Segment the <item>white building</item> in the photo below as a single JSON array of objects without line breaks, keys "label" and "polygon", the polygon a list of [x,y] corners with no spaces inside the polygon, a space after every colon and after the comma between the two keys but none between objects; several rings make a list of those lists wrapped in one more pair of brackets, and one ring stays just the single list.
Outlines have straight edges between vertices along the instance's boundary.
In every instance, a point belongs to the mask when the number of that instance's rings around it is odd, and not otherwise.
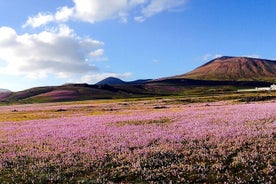
[{"label": "white building", "polygon": [[273,83],[270,87],[270,90],[276,90],[276,85],[274,84]]},{"label": "white building", "polygon": [[274,91],[275,90],[276,92],[276,85],[274,84],[273,84],[269,87],[257,87],[254,89],[248,89],[238,90],[238,92],[246,92],[261,91]]}]

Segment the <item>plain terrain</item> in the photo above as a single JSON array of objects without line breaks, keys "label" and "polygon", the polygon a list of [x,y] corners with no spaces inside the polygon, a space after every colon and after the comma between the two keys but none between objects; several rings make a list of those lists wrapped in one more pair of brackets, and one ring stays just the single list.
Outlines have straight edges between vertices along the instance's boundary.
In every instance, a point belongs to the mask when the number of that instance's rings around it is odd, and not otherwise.
[{"label": "plain terrain", "polygon": [[158,183],[162,182],[171,183],[267,183],[275,181],[275,173],[276,161],[274,155],[276,146],[275,142],[276,109],[275,92],[266,92],[236,93],[223,93],[182,96],[167,96],[121,99],[97,100],[69,102],[4,105],[0,107],[0,183]]}]

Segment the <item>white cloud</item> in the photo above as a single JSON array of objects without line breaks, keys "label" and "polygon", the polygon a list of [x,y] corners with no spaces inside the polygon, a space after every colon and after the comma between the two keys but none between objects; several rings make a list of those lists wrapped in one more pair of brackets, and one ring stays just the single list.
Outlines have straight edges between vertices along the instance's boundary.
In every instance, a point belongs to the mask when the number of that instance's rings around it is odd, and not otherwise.
[{"label": "white cloud", "polygon": [[90,74],[82,76],[82,77],[79,82],[82,83],[96,83],[108,77],[114,77],[122,79],[126,79],[132,76],[132,73],[128,72],[124,73],[102,73]]},{"label": "white cloud", "polygon": [[104,50],[102,49],[97,49],[97,50],[90,52],[89,55],[93,57],[100,57],[104,55]]},{"label": "white cloud", "polygon": [[131,7],[143,4],[147,3],[149,0],[130,0],[129,3],[129,4]]},{"label": "white cloud", "polygon": [[142,16],[138,16],[134,17],[134,20],[138,22],[144,22],[145,20],[146,19]]},{"label": "white cloud", "polygon": [[220,54],[213,54],[215,55],[211,54],[207,54],[202,57],[203,61],[209,61],[216,58],[222,57],[222,55]]},{"label": "white cloud", "polygon": [[55,20],[59,22],[64,22],[66,21],[72,16],[73,12],[73,8],[69,8],[66,6],[61,8],[56,12],[55,16]]},{"label": "white cloud", "polygon": [[39,12],[36,16],[32,17],[28,17],[27,21],[21,26],[24,28],[30,26],[34,28],[35,28],[46,25],[47,24],[51,22],[55,22],[62,23],[68,21],[73,15],[73,8],[69,8],[66,6],[62,7],[57,9],[59,10],[55,13],[55,15],[51,13],[45,13]]},{"label": "white cloud", "polygon": [[251,55],[245,55],[244,57],[257,58],[261,58],[261,56],[257,54],[253,54]]},{"label": "white cloud", "polygon": [[41,26],[45,25],[51,22],[65,22],[69,20],[77,20],[86,22],[93,23],[110,19],[118,19],[122,22],[126,23],[131,15],[135,21],[142,22],[149,17],[159,13],[179,7],[180,7],[190,0],[73,0],[75,6],[71,7],[64,6],[58,9],[57,12],[52,14],[48,13],[40,13],[33,17],[29,17],[25,24],[22,26],[25,27],[30,26],[35,28]]},{"label": "white cloud", "polygon": [[90,60],[93,61],[108,61],[108,57],[104,56],[104,49],[98,49],[94,51],[91,51],[89,54],[89,56],[92,58],[94,58]]},{"label": "white cloud", "polygon": [[31,78],[44,78],[50,75],[54,75],[58,77],[69,77],[76,74],[89,74],[97,71],[97,68],[90,61],[98,57],[98,56],[102,57],[104,53],[103,47],[104,43],[90,38],[82,38],[78,36],[68,27],[62,24],[58,29],[46,30],[36,34],[23,34],[21,35],[17,34],[15,30],[9,27],[0,27],[0,61],[6,63],[0,66],[0,71],[2,74],[17,75],[22,75]]},{"label": "white cloud", "polygon": [[[224,56],[221,54],[207,54],[203,56],[202,59],[204,61],[208,61]],[[243,55],[240,57],[244,57],[257,58],[261,58],[261,56],[257,54],[254,54],[250,55]]]},{"label": "white cloud", "polygon": [[142,9],[142,16],[145,17],[150,17],[163,11],[169,10],[173,8],[177,7],[184,4],[188,0],[152,0],[146,7]]},{"label": "white cloud", "polygon": [[128,1],[126,0],[115,0],[117,1],[111,0],[85,0],[87,1],[79,0],[73,0],[75,4],[74,10],[75,10],[74,14],[75,13],[74,17],[82,21],[93,23],[96,22],[119,17],[120,18],[124,19],[126,15],[126,13],[128,6]]},{"label": "white cloud", "polygon": [[0,44],[4,46],[7,45],[13,44],[14,42],[15,37],[16,39],[16,31],[13,29],[9,27],[2,27],[0,28],[1,38],[0,36],[1,41]]}]

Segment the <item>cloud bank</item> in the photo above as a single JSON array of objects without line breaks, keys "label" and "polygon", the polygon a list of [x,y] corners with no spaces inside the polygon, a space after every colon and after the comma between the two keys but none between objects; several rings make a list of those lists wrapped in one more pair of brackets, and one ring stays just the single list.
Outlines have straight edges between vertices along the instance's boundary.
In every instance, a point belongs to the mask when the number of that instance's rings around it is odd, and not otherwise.
[{"label": "cloud bank", "polygon": [[29,18],[22,27],[27,27],[29,26],[34,28],[42,26],[52,22],[56,22],[58,23],[65,22],[69,20],[74,20],[92,23],[98,22],[110,19],[118,19],[122,22],[127,22],[130,16],[136,21],[141,22],[145,20],[150,17],[162,12],[170,10],[175,8],[180,7],[189,0],[73,0],[75,6],[71,7],[65,6],[60,8],[54,13],[43,13],[41,12],[34,16]]},{"label": "cloud bank", "polygon": [[28,33],[20,35],[12,28],[8,27],[0,27],[0,60],[4,62],[4,66],[0,66],[0,72],[2,73],[13,75],[23,75],[32,78],[42,78],[47,77],[50,73],[58,77],[69,77],[75,74],[85,74],[98,71],[98,70],[92,63],[93,59],[101,58],[105,51],[102,48],[104,44],[103,42],[89,38],[82,38],[76,35],[73,30],[65,25],[60,25],[57,29],[46,30],[36,34],[28,34]]}]

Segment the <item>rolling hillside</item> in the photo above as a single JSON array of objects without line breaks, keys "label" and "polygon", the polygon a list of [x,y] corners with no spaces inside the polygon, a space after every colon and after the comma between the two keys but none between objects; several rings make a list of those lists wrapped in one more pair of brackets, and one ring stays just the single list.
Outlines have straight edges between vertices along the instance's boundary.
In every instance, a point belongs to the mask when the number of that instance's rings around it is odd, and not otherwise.
[{"label": "rolling hillside", "polygon": [[109,99],[124,98],[135,97],[152,96],[158,93],[153,90],[155,89],[151,90],[143,85],[113,85],[115,86],[109,85],[100,85],[78,84],[65,84],[67,85],[55,86],[38,87],[16,92],[12,92],[8,94],[0,96],[0,102],[7,103],[28,103],[47,102],[51,102],[72,101],[81,100],[102,99]]},{"label": "rolling hillside", "polygon": [[207,94],[222,93],[226,91],[235,91],[238,89],[242,89],[260,87],[268,87],[274,82],[276,82],[276,61],[261,59],[242,57],[220,57],[205,64],[186,74],[165,78],[153,80],[139,80],[128,82],[123,81],[117,78],[110,77],[101,81],[95,85],[83,84],[69,84],[58,86],[52,86],[38,87],[16,92],[6,92],[0,93],[0,102],[5,104],[14,103],[26,103],[49,102],[74,101],[79,100],[104,99],[128,98],[171,95],[194,95],[199,94],[203,95]]}]

